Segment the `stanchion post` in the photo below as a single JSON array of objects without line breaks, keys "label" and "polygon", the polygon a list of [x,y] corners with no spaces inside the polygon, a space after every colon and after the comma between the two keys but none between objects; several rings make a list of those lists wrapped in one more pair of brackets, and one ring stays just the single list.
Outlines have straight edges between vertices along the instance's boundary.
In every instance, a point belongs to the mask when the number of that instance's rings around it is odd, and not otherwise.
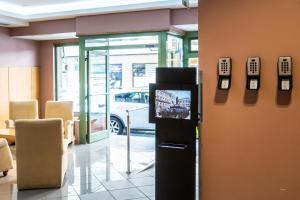
[{"label": "stanchion post", "polygon": [[127,174],[130,174],[131,172],[131,168],[130,164],[131,166],[130,159],[130,119],[129,110],[126,110],[127,114]]}]

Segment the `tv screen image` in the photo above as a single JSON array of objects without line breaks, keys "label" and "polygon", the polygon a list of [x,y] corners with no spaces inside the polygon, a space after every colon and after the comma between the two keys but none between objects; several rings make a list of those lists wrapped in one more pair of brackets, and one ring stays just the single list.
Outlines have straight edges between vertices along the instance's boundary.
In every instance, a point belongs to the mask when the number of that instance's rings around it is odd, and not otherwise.
[{"label": "tv screen image", "polygon": [[155,117],[158,118],[166,118],[179,119],[183,119],[190,120],[191,118],[191,91],[187,90],[155,90]]}]

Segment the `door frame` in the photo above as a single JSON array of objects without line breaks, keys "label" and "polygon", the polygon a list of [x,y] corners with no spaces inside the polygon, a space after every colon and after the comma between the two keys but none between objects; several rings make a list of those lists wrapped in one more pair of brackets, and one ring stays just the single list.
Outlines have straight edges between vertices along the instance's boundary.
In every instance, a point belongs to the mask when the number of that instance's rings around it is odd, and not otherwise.
[{"label": "door frame", "polygon": [[98,94],[101,95],[105,95],[106,106],[105,111],[106,126],[106,130],[99,131],[91,134],[90,131],[90,123],[91,113],[90,109],[91,101],[90,97],[92,96],[90,93],[90,52],[93,51],[98,51],[96,50],[87,50],[86,53],[86,57],[87,77],[86,75],[87,82],[87,86],[86,90],[87,94],[87,119],[86,117],[87,131],[89,133],[86,138],[87,142],[88,143],[92,143],[106,138],[109,137],[109,97],[109,76],[108,78],[109,70],[109,66],[108,53],[106,52],[100,54],[100,56],[104,56],[105,62],[105,89],[105,93],[103,94]]},{"label": "door frame", "polygon": [[[93,141],[93,139],[89,140],[89,134],[87,128],[87,94],[87,88],[85,84],[87,81],[87,74],[88,76],[86,61],[86,51],[97,50],[104,50],[117,49],[138,48],[142,48],[149,47],[149,45],[142,44],[132,45],[108,46],[88,47],[85,46],[85,41],[89,39],[103,39],[127,37],[137,36],[158,36],[158,43],[153,46],[158,48],[158,67],[166,67],[167,63],[167,39],[168,35],[174,35],[172,36],[182,37],[173,33],[167,32],[163,32],[148,32],[136,33],[114,34],[101,35],[83,36],[79,36],[79,70],[80,76],[79,74],[80,84],[80,143],[82,144],[89,143]],[[107,55],[107,71],[109,71],[109,55]],[[107,85],[109,83],[108,76],[107,77]],[[108,109],[108,116],[109,114],[109,107]],[[107,108],[109,106],[107,103]]]}]

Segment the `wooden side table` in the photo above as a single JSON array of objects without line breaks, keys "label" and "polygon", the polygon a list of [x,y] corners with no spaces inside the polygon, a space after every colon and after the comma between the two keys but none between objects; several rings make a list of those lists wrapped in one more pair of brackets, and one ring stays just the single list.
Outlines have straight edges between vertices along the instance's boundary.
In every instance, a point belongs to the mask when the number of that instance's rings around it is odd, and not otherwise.
[{"label": "wooden side table", "polygon": [[0,138],[3,138],[7,140],[9,144],[15,143],[15,129],[0,129]]},{"label": "wooden side table", "polygon": [[75,140],[75,144],[80,144],[80,121],[81,120],[78,119],[74,120],[74,130]]}]

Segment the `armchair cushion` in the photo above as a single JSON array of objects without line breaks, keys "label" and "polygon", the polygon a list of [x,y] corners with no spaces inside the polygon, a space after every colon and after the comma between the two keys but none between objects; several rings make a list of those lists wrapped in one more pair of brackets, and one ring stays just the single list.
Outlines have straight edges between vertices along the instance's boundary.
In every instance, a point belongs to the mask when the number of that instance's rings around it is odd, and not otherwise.
[{"label": "armchair cushion", "polygon": [[17,178],[17,183],[18,189],[26,189],[60,187],[62,184],[67,167],[67,153],[66,140],[63,139],[63,124],[62,119],[42,119],[40,120],[17,120],[15,124],[16,126],[16,134]]},{"label": "armchair cushion", "polygon": [[0,138],[0,172],[7,171],[13,168],[13,160],[10,149],[6,140],[7,139]]},{"label": "armchair cushion", "polygon": [[64,138],[68,140],[70,144],[72,142],[73,142],[74,127],[73,124],[74,124],[73,120],[74,116],[73,111],[73,102],[71,101],[49,101],[46,103],[46,107],[45,118],[59,118],[63,119],[63,124],[64,124],[63,128],[64,132]]},{"label": "armchair cushion", "polygon": [[29,101],[10,101],[9,106],[9,118],[10,120],[25,119],[38,119],[38,104],[37,100],[31,100]]}]

